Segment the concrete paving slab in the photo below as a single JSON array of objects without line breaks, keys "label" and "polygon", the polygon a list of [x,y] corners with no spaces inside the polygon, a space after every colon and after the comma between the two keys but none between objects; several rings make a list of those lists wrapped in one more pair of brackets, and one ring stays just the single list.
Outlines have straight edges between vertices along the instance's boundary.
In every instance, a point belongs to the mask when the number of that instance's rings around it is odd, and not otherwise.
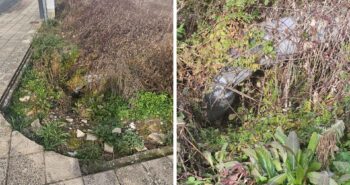
[{"label": "concrete paving slab", "polygon": [[83,178],[85,185],[120,185],[115,174],[113,170],[112,170],[104,172],[85,176]]},{"label": "concrete paving slab", "polygon": [[0,158],[8,158],[8,156],[10,148],[10,142],[12,129],[11,128],[7,121],[5,120],[1,114],[0,115]]},{"label": "concrete paving slab", "polygon": [[37,154],[22,155],[20,156],[10,157],[9,164],[9,169],[8,174],[7,185],[41,185],[45,184],[45,175],[44,160],[43,153],[35,153]]},{"label": "concrete paving slab", "polygon": [[167,156],[162,158],[153,160],[141,163],[144,165],[147,171],[150,172],[152,179],[156,181],[157,184],[164,185],[172,185],[173,179],[173,167],[172,163]]},{"label": "concrete paving slab", "polygon": [[8,142],[10,140],[11,136],[11,134],[12,130],[10,126],[5,119],[1,119],[0,117],[0,141],[4,142]]},{"label": "concrete paving slab", "polygon": [[82,176],[81,175],[81,173],[78,160],[77,159],[61,155],[54,152],[45,152],[44,157],[45,155],[45,168],[46,178],[48,183],[52,183],[69,179],[71,179]]},{"label": "concrete paving slab", "polygon": [[0,141],[0,159],[3,158],[8,158],[9,154],[10,145],[10,141]]},{"label": "concrete paving slab", "polygon": [[8,158],[3,158],[5,159],[0,159],[0,185],[5,185],[6,181],[6,176],[8,164]]},{"label": "concrete paving slab", "polygon": [[121,168],[115,170],[118,179],[121,185],[136,185],[140,184],[151,185],[155,184],[151,178],[149,173],[147,173],[143,166],[140,164],[136,164],[132,165]]},{"label": "concrete paving slab", "polygon": [[77,178],[70,180],[64,181],[51,184],[49,185],[84,185],[83,179],[80,177],[81,178]]},{"label": "concrete paving slab", "polygon": [[27,138],[19,132],[18,131],[14,131],[12,132],[11,147],[10,152],[10,156],[23,155],[41,152],[44,150],[42,146]]}]

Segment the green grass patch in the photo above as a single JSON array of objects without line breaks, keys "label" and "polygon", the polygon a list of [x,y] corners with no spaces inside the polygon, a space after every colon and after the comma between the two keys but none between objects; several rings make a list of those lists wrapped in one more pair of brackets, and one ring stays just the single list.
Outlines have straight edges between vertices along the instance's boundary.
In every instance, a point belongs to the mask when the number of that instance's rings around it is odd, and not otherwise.
[{"label": "green grass patch", "polygon": [[46,150],[57,150],[57,146],[58,147],[63,144],[65,144],[67,139],[69,136],[69,134],[65,131],[62,128],[62,123],[60,122],[52,122],[43,126],[37,133],[37,134],[41,139],[41,141],[43,145]]}]

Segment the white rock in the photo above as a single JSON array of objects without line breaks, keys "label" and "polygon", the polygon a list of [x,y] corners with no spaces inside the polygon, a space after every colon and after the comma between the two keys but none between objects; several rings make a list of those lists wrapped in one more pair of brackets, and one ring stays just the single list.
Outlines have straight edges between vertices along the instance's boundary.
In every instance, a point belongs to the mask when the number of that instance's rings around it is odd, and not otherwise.
[{"label": "white rock", "polygon": [[113,146],[110,145],[106,143],[104,143],[104,151],[109,153],[113,153],[113,150],[114,152]]},{"label": "white rock", "polygon": [[122,133],[122,129],[120,128],[114,128],[112,131],[112,133],[118,133],[118,134]]},{"label": "white rock", "polygon": [[78,154],[77,153],[76,151],[72,152],[67,152],[68,155],[72,157],[74,157]]},{"label": "white rock", "polygon": [[89,123],[88,122],[87,120],[83,119],[80,121],[85,124]]},{"label": "white rock", "polygon": [[148,150],[145,146],[143,148],[139,147],[134,148],[136,149],[136,151],[140,152]]},{"label": "white rock", "polygon": [[20,102],[28,102],[30,100],[30,96],[26,96],[19,98]]},{"label": "white rock", "polygon": [[153,133],[149,135],[148,134],[148,139],[152,140],[152,141],[157,143],[160,144],[164,144],[166,139],[166,135],[164,134],[157,133]]},{"label": "white rock", "polygon": [[76,134],[77,132],[77,138],[81,138],[85,136],[85,133],[78,129],[77,130]]},{"label": "white rock", "polygon": [[31,124],[31,127],[34,132],[36,132],[43,126],[40,124],[40,120],[38,119],[34,120]]},{"label": "white rock", "polygon": [[133,130],[137,129],[136,128],[134,121],[133,123],[132,121],[129,125],[129,127]]},{"label": "white rock", "polygon": [[70,117],[66,118],[66,121],[70,123],[71,123],[75,120],[72,118],[68,118]]},{"label": "white rock", "polygon": [[96,141],[97,139],[97,138],[94,134],[88,133],[87,134],[86,140],[91,141]]}]

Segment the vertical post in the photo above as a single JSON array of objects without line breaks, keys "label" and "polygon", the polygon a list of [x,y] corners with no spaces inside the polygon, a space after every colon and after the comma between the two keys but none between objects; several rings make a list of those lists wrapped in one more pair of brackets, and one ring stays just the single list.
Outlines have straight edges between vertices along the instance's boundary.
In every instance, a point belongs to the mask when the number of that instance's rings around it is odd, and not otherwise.
[{"label": "vertical post", "polygon": [[46,0],[39,0],[42,1],[43,6],[44,18],[45,21],[48,19],[47,10]]},{"label": "vertical post", "polygon": [[47,18],[48,17],[50,19],[54,19],[55,17],[55,0],[46,0]]},{"label": "vertical post", "polygon": [[39,7],[40,17],[41,19],[45,19],[45,10],[43,9],[46,9],[44,5],[43,0],[38,0]]}]

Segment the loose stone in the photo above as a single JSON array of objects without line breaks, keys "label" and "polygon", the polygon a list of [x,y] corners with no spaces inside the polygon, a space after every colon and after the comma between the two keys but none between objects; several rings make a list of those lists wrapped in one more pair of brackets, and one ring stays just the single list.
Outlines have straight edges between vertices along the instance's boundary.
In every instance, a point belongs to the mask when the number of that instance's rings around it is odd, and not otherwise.
[{"label": "loose stone", "polygon": [[98,139],[97,138],[94,134],[88,133],[87,134],[86,140],[90,141],[94,141]]},{"label": "loose stone", "polygon": [[43,126],[40,124],[40,120],[38,119],[35,120],[31,123],[31,127],[32,131],[37,132],[39,130],[41,130],[39,129]]},{"label": "loose stone", "polygon": [[112,131],[112,133],[118,133],[118,134],[122,133],[122,129],[120,128],[114,128]]},{"label": "loose stone", "polygon": [[85,133],[78,129],[77,130],[77,138],[81,138],[85,136]]},{"label": "loose stone", "polygon": [[109,153],[113,153],[114,149],[113,146],[110,145],[106,143],[104,143],[104,151]]},{"label": "loose stone", "polygon": [[70,123],[71,123],[75,120],[72,118],[68,118],[70,117],[66,118],[66,121]]},{"label": "loose stone", "polygon": [[134,121],[133,123],[132,121],[129,125],[129,127],[133,130],[137,129],[136,128]]},{"label": "loose stone", "polygon": [[26,96],[19,98],[20,102],[28,102],[30,100],[30,96]]},{"label": "loose stone", "polygon": [[148,138],[149,139],[154,142],[162,145],[163,144],[165,143],[166,138],[165,134],[157,133],[153,133],[149,135]]}]

